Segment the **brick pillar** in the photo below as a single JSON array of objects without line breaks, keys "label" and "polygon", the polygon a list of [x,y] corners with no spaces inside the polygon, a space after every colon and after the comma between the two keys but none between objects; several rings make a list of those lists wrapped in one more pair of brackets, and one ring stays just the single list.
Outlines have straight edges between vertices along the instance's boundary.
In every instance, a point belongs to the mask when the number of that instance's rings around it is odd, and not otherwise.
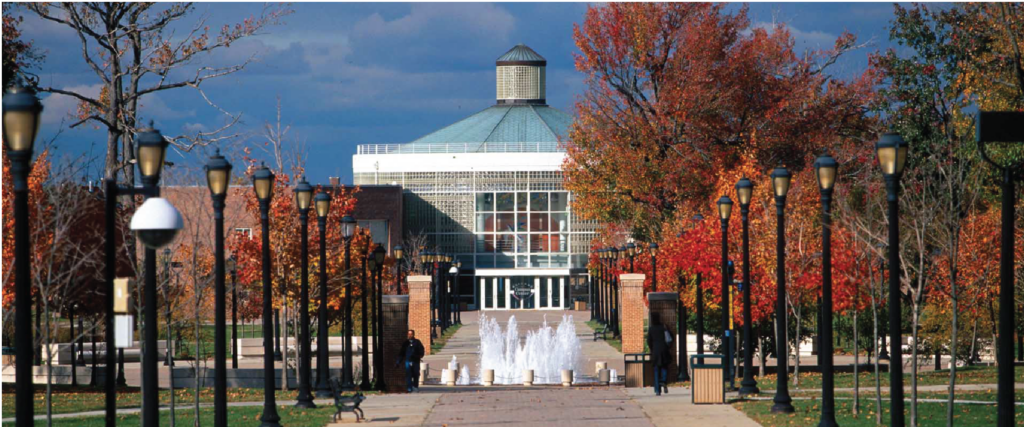
[{"label": "brick pillar", "polygon": [[409,298],[409,329],[415,330],[417,338],[423,342],[426,356],[431,354],[431,345],[430,322],[431,316],[430,295],[432,287],[431,276],[422,275],[408,276]]},{"label": "brick pillar", "polygon": [[622,353],[644,353],[644,326],[645,310],[643,286],[646,276],[642,274],[621,274],[619,278],[620,282],[620,300],[621,308],[620,313]]},{"label": "brick pillar", "polygon": [[649,302],[649,318],[655,313],[657,313],[661,324],[666,328],[673,338],[673,342],[668,345],[671,350],[672,355],[670,364],[668,368],[668,382],[674,382],[678,374],[678,368],[677,357],[681,357],[678,352],[679,339],[686,339],[678,336],[677,311],[677,303],[679,299],[679,294],[674,292],[652,292],[647,294],[647,298]]},{"label": "brick pillar", "polygon": [[383,326],[382,331],[383,335],[382,348],[384,371],[383,373],[387,392],[402,393],[406,392],[406,386],[404,366],[395,366],[402,345],[407,339],[407,333],[409,329],[409,295],[384,295],[382,303]]}]

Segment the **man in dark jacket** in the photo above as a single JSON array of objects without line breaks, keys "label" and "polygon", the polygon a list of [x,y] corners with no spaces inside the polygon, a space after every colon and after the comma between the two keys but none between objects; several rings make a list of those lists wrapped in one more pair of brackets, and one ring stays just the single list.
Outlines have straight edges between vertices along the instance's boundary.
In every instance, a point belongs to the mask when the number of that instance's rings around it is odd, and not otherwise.
[{"label": "man in dark jacket", "polygon": [[648,330],[648,346],[651,353],[651,359],[654,372],[654,382],[655,394],[659,396],[663,388],[666,393],[668,392],[667,383],[667,369],[671,362],[671,356],[669,344],[671,339],[665,326],[661,324],[660,319],[657,313],[651,313],[651,323]]},{"label": "man in dark jacket", "polygon": [[424,355],[425,351],[421,342],[415,338],[415,330],[408,330],[408,340],[403,343],[398,355],[395,366],[404,366],[406,374],[407,390],[409,392],[418,391],[418,386],[420,371],[420,362]]}]

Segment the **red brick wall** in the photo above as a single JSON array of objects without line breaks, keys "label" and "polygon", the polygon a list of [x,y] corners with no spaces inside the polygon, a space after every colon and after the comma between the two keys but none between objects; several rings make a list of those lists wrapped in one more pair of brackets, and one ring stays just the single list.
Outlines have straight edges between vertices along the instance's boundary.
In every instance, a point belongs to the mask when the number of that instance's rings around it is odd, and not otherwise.
[{"label": "red brick wall", "polygon": [[409,296],[405,295],[385,295],[383,302],[383,338],[384,376],[387,392],[402,393],[407,391],[406,387],[404,366],[395,366],[403,342],[406,341],[409,328],[408,318]]},{"label": "red brick wall", "polygon": [[431,276],[421,275],[421,276],[408,276],[409,296],[409,329],[416,330],[416,336],[423,342],[425,349],[425,354],[429,355],[431,351],[430,347],[431,343],[430,324],[431,311],[430,306]]},{"label": "red brick wall", "polygon": [[622,353],[644,353],[644,333],[643,328],[645,316],[645,309],[643,287],[645,275],[641,274],[621,274],[620,279],[621,323]]}]

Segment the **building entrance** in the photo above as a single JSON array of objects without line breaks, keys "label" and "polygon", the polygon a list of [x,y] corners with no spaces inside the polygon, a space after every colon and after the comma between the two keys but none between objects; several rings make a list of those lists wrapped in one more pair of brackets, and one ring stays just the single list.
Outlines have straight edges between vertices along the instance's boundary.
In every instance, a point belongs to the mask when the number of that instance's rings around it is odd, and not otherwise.
[{"label": "building entrance", "polygon": [[564,309],[568,307],[567,296],[568,276],[498,276],[494,277],[478,276],[477,279],[481,301],[480,308],[486,310],[492,309],[503,310],[555,309]]}]

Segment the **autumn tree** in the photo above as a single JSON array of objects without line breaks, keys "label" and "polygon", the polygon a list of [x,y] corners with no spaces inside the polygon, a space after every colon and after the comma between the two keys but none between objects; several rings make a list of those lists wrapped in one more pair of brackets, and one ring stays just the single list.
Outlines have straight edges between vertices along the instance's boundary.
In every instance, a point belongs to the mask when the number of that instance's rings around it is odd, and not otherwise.
[{"label": "autumn tree", "polygon": [[12,85],[16,80],[22,77],[27,70],[39,64],[45,56],[33,47],[31,41],[22,40],[20,26],[23,22],[23,17],[15,15],[14,10],[16,6],[12,3],[3,3],[2,9],[3,29],[3,88],[5,89]]}]

